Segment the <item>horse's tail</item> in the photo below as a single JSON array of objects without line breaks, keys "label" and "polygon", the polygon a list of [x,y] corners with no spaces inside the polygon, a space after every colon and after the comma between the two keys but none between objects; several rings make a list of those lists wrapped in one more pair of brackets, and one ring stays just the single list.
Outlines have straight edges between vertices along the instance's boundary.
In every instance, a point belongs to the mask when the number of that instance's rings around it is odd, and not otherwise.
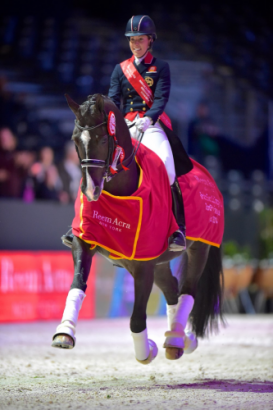
[{"label": "horse's tail", "polygon": [[190,320],[193,330],[197,337],[203,337],[209,334],[209,333],[218,331],[219,319],[223,322],[222,306],[224,282],[223,283],[222,253],[221,249],[211,245],[206,265],[199,281],[193,309],[190,316]]}]

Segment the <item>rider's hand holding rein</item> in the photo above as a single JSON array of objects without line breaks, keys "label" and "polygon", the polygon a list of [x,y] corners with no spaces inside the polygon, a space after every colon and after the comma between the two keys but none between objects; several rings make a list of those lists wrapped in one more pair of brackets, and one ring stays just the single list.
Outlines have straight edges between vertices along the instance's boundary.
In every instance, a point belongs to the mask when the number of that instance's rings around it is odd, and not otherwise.
[{"label": "rider's hand holding rein", "polygon": [[144,132],[148,129],[153,122],[151,118],[149,117],[145,117],[141,118],[138,118],[135,123],[135,126],[139,131]]}]

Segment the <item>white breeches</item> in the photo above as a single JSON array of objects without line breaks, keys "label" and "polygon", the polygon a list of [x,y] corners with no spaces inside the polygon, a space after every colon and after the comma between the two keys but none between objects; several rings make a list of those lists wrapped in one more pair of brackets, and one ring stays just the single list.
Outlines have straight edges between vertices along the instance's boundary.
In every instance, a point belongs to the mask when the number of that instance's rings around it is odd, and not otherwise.
[{"label": "white breeches", "polygon": [[[174,183],[176,174],[175,173],[175,169],[173,156],[169,141],[164,131],[158,122],[154,123],[156,124],[150,126],[145,132],[142,139],[141,143],[151,150],[159,156],[163,162],[166,168],[170,184],[171,185]],[[132,138],[137,139],[140,137],[140,133],[135,126],[129,129]],[[133,123],[127,120],[126,120],[127,126]]]}]

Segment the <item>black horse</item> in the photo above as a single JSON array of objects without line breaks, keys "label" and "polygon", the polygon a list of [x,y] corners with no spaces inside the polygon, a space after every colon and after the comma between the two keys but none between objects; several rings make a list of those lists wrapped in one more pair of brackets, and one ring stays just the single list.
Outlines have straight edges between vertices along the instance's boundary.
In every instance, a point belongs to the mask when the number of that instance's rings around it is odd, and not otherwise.
[{"label": "black horse", "polygon": [[[178,281],[172,274],[169,263],[174,258],[180,256],[182,252],[172,252],[167,250],[157,258],[145,261],[124,259],[119,259],[117,263],[128,270],[134,278],[135,296],[134,306],[130,322],[130,328],[132,333],[137,361],[145,364],[150,363],[157,354],[157,347],[155,343],[148,339],[146,325],[146,307],[154,281],[162,291],[167,301],[167,310],[169,329],[165,334],[166,340],[164,345],[167,359],[179,359],[184,352],[189,353],[197,347],[197,337],[203,337],[211,330],[217,328],[221,312],[222,291],[223,283],[222,276],[221,249],[199,241],[187,240],[187,250],[183,252]],[[97,201],[100,197],[102,190],[114,196],[127,197],[133,194],[138,188],[139,174],[139,169],[134,158],[137,145],[133,146],[129,131],[121,113],[110,99],[98,94],[89,97],[81,106],[66,96],[69,107],[76,116],[74,132],[72,137],[78,153],[82,168],[82,180],[81,191],[88,201]],[[109,251],[99,246],[91,249],[90,244],[74,235],[72,245],[72,252],[74,263],[74,278],[67,299],[62,321],[53,337],[52,346],[62,348],[73,348],[76,340],[75,335],[77,319],[84,297],[93,256],[97,252],[109,259]],[[115,144],[114,138],[110,135],[107,121],[110,111],[116,116],[116,137],[125,154],[123,162],[117,164],[117,172],[113,178],[110,172]],[[191,331],[184,331],[188,318],[190,319]],[[123,171],[122,165],[126,166],[129,170]]]}]

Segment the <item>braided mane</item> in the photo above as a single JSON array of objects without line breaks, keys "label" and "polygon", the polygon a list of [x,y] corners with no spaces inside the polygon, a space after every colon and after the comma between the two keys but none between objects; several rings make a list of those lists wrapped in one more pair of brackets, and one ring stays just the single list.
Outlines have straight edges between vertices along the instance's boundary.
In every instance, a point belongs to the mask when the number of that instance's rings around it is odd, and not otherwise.
[{"label": "braided mane", "polygon": [[99,113],[101,114],[103,112],[104,108],[104,99],[105,97],[101,94],[93,94],[95,95],[90,95],[87,97],[88,99],[80,105],[80,111],[82,116],[84,116],[89,110],[91,113],[91,115],[93,115],[98,112]]}]

